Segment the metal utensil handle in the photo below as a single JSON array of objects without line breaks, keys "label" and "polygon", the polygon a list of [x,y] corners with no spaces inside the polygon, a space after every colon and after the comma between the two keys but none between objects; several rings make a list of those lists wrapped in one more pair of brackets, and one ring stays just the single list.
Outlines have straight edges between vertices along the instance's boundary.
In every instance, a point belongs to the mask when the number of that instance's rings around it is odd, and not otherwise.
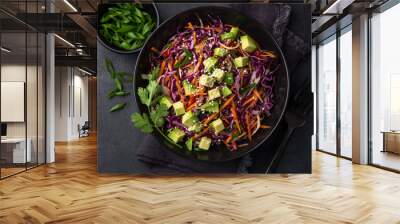
[{"label": "metal utensil handle", "polygon": [[287,144],[295,128],[288,126],[288,130],[286,132],[283,140],[278,149],[275,153],[273,158],[267,168],[266,172],[265,172],[266,174],[275,169],[283,154],[285,150]]}]

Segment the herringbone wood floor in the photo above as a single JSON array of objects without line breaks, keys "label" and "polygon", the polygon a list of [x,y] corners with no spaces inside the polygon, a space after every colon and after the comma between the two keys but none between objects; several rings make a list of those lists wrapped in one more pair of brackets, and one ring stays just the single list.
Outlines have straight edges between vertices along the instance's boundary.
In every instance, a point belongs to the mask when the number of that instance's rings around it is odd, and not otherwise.
[{"label": "herringbone wood floor", "polygon": [[348,161],[317,152],[313,153],[313,175],[232,176],[172,177],[139,176],[121,175],[99,175],[96,171],[96,141],[94,137],[66,144],[57,144],[57,163],[40,167],[7,179],[0,181],[0,223],[153,223],[329,223],[400,223],[400,175],[375,168],[366,166],[353,165]]}]

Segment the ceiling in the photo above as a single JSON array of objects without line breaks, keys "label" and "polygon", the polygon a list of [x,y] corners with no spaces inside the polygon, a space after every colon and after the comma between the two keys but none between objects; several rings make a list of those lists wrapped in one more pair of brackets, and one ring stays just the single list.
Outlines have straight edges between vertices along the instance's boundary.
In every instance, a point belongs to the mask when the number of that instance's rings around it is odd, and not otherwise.
[{"label": "ceiling", "polygon": [[[96,10],[100,0],[50,0],[46,8],[46,0],[0,0],[0,24],[3,36],[2,45],[12,50],[6,57],[14,61],[25,59],[26,52],[29,59],[34,56],[37,49],[30,41],[32,35],[27,35],[28,45],[25,45],[25,35],[20,35],[27,30],[35,32],[55,32],[60,38],[56,37],[55,40],[56,65],[70,65],[84,67],[94,71],[96,70],[96,31],[95,27],[96,19]],[[53,13],[48,13],[51,7]],[[66,41],[72,43],[67,45]]]},{"label": "ceiling", "polygon": [[[96,70],[96,10],[99,3],[111,2],[114,0],[51,0],[46,9],[45,0],[0,0],[0,23],[2,31],[9,34],[4,35],[3,45],[12,48],[16,48],[15,54],[25,47],[25,39],[17,37],[17,33],[23,31],[27,28],[41,32],[53,32],[58,34],[62,39],[56,38],[55,42],[56,48],[56,63],[61,64],[76,63],[78,67],[80,60],[86,67],[89,63],[92,70]],[[324,36],[327,31],[334,32],[334,29],[328,30],[348,14],[355,15],[360,12],[364,12],[368,8],[383,4],[386,0],[302,0],[296,2],[310,3],[313,13],[312,26],[313,38]],[[29,43],[27,49],[28,55],[36,50],[35,45]],[[62,40],[63,39],[74,45],[74,47]],[[290,1],[280,0],[284,2],[293,2],[294,0]],[[52,13],[47,13],[51,10],[48,8],[52,8]]]}]

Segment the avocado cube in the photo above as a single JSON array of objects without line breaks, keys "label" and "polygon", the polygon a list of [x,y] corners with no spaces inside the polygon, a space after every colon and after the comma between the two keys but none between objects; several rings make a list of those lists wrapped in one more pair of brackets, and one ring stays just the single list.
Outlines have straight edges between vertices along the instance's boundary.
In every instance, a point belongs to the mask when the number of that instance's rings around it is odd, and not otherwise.
[{"label": "avocado cube", "polygon": [[203,86],[210,87],[212,87],[214,85],[214,81],[213,77],[211,77],[207,75],[203,74],[205,75],[201,75],[199,79],[199,84]]},{"label": "avocado cube", "polygon": [[237,27],[232,27],[230,31],[230,34],[231,32],[234,36],[235,38],[237,36],[239,32],[239,28]]},{"label": "avocado cube", "polygon": [[184,80],[183,83],[184,91],[186,96],[192,95],[194,92],[195,94],[196,88],[186,80]]},{"label": "avocado cube", "polygon": [[193,141],[192,137],[191,139],[190,137],[185,143],[186,148],[190,151],[192,151]]},{"label": "avocado cube", "polygon": [[216,135],[225,128],[223,123],[221,119],[218,119],[216,120],[211,123],[211,127],[213,128],[214,132]]},{"label": "avocado cube", "polygon": [[249,58],[246,56],[242,56],[244,57],[238,57],[234,59],[234,64],[237,68],[241,68],[242,67],[247,66],[248,62],[249,62]]},{"label": "avocado cube", "polygon": [[235,39],[235,37],[232,33],[228,32],[223,33],[220,37],[221,37],[221,40],[231,39],[231,40]]},{"label": "avocado cube", "polygon": [[225,72],[224,71],[224,70],[217,68],[216,68],[211,75],[213,77],[219,82],[221,82],[223,80]]},{"label": "avocado cube", "polygon": [[193,125],[194,125],[197,120],[196,116],[191,112],[193,111],[188,111],[190,112],[186,112],[182,117],[182,123],[186,128],[187,126],[187,128],[192,126]]},{"label": "avocado cube", "polygon": [[222,94],[224,97],[228,96],[232,94],[232,91],[227,86],[223,86],[221,90]]},{"label": "avocado cube", "polygon": [[216,88],[215,88],[211,90],[208,91],[208,99],[209,101],[220,97],[221,95],[220,96],[220,91],[218,87]]},{"label": "avocado cube", "polygon": [[232,40],[236,38],[239,32],[239,28],[237,27],[232,27],[230,31],[229,32],[225,32],[225,33],[221,35],[221,39],[224,40],[228,39],[232,39]]},{"label": "avocado cube", "polygon": [[172,129],[168,134],[168,137],[175,143],[177,143],[182,140],[185,135],[185,132],[178,128],[176,128]]},{"label": "avocado cube", "polygon": [[189,130],[189,131],[197,133],[201,131],[202,126],[201,123],[198,122],[196,123],[187,129]]},{"label": "avocado cube", "polygon": [[241,36],[240,39],[242,49],[247,52],[251,52],[250,53],[256,50],[257,48],[257,44],[250,36],[246,35],[245,36]]},{"label": "avocado cube", "polygon": [[185,109],[183,103],[179,101],[180,102],[175,102],[173,105],[174,110],[176,115],[178,116],[183,114],[185,113]]},{"label": "avocado cube", "polygon": [[218,102],[214,101],[210,101],[201,106],[201,110],[202,108],[203,110],[208,112],[213,113],[219,112],[219,106]]},{"label": "avocado cube", "polygon": [[208,71],[216,65],[218,61],[218,58],[214,57],[210,57],[208,58],[205,60],[204,60],[203,64],[205,68],[205,71]]},{"label": "avocado cube", "polygon": [[218,57],[222,57],[226,55],[228,52],[226,49],[222,48],[215,48],[214,51],[214,55]]},{"label": "avocado cube", "polygon": [[172,106],[172,102],[170,98],[166,96],[164,96],[160,99],[159,103],[165,105],[168,109]]},{"label": "avocado cube", "polygon": [[202,137],[199,143],[199,148],[203,150],[208,150],[211,144],[211,139],[207,137]]}]

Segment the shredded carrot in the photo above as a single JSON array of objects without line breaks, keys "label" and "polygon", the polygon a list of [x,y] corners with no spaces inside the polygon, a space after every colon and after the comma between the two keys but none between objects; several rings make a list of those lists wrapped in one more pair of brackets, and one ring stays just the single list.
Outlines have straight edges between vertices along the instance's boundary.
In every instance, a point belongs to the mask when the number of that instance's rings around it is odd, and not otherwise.
[{"label": "shredded carrot", "polygon": [[231,109],[232,116],[233,114],[234,121],[239,132],[241,132],[241,130],[237,114],[237,111],[235,103],[233,101]]},{"label": "shredded carrot", "polygon": [[174,64],[173,61],[174,60],[170,60],[168,64],[168,67],[169,71],[172,71],[173,69],[172,65]]},{"label": "shredded carrot", "polygon": [[220,46],[221,46],[226,49],[231,50],[238,48],[240,46],[240,42],[238,42],[237,45],[236,45],[232,47],[227,46],[221,43],[220,42]]},{"label": "shredded carrot", "polygon": [[191,111],[195,106],[196,108],[196,103],[192,103],[191,105],[190,103],[186,110],[186,112],[187,112]]},{"label": "shredded carrot", "polygon": [[193,32],[193,45],[192,45],[193,47],[196,43],[196,32]]},{"label": "shredded carrot", "polygon": [[259,122],[256,121],[252,121],[250,125],[250,127],[253,133],[253,130],[257,127],[257,123]]},{"label": "shredded carrot", "polygon": [[260,125],[260,128],[267,129],[271,128],[271,126],[267,125]]},{"label": "shredded carrot", "polygon": [[246,109],[250,109],[250,108],[254,107],[257,102],[255,99],[254,101],[249,104],[246,108]]},{"label": "shredded carrot", "polygon": [[256,97],[262,102],[263,102],[262,98],[260,94],[257,89],[254,89],[253,92]]},{"label": "shredded carrot", "polygon": [[224,123],[224,124],[229,125],[230,123],[226,118],[222,117],[221,118]]},{"label": "shredded carrot", "polygon": [[170,89],[170,84],[171,76],[167,76],[164,80],[164,83],[167,88]]},{"label": "shredded carrot", "polygon": [[272,52],[268,51],[264,51],[264,53],[263,51],[261,55],[264,56],[271,57],[272,58],[276,58],[276,55]]},{"label": "shredded carrot", "polygon": [[188,22],[187,27],[188,28],[192,30],[194,29],[192,23],[190,22]]},{"label": "shredded carrot", "polygon": [[187,108],[186,110],[187,112],[193,109],[196,105],[196,99],[194,95],[190,95],[189,100],[187,103]]},{"label": "shredded carrot", "polygon": [[226,145],[229,144],[229,143],[232,139],[232,134],[230,134],[224,142]]},{"label": "shredded carrot", "polygon": [[193,136],[193,140],[194,140],[202,136],[207,133],[209,129],[211,126],[207,126],[203,131]]},{"label": "shredded carrot", "polygon": [[257,99],[253,96],[251,97],[244,102],[243,105],[244,106],[254,101],[255,100]]},{"label": "shredded carrot", "polygon": [[149,48],[154,52],[159,54],[160,52],[157,48],[153,47]]},{"label": "shredded carrot", "polygon": [[234,97],[234,95],[231,96],[231,97],[226,100],[220,109],[220,111],[222,111],[233,101]]},{"label": "shredded carrot", "polygon": [[214,113],[212,114],[203,121],[205,122],[201,122],[206,125],[210,122],[215,118],[217,117],[218,113]]},{"label": "shredded carrot", "polygon": [[201,86],[201,87],[198,88],[197,95],[206,95],[205,90],[205,88]]},{"label": "shredded carrot", "polygon": [[245,117],[246,119],[247,135],[250,142],[252,141],[252,137],[251,135],[252,131],[251,133],[250,118],[249,113],[246,113]]},{"label": "shredded carrot", "polygon": [[227,142],[223,141],[223,142],[228,148],[230,146]]},{"label": "shredded carrot", "polygon": [[178,76],[174,75],[175,80],[175,84],[176,84],[178,91],[179,96],[180,94],[181,101],[184,105],[185,103],[185,97],[182,93],[182,88],[180,84],[180,80],[179,80]]},{"label": "shredded carrot", "polygon": [[199,57],[198,61],[195,67],[193,72],[196,73],[198,70],[201,64],[203,59],[203,55],[201,54]]},{"label": "shredded carrot", "polygon": [[196,102],[196,99],[194,95],[190,95],[189,98],[188,104],[192,104]]},{"label": "shredded carrot", "polygon": [[244,74],[243,70],[240,69],[239,72],[240,81],[240,85],[243,86],[243,82]]},{"label": "shredded carrot", "polygon": [[194,77],[191,82],[193,85],[198,86],[198,78],[196,77]]},{"label": "shredded carrot", "polygon": [[161,76],[164,72],[164,70],[166,65],[166,61],[164,59],[161,64],[159,72],[159,76]]}]

